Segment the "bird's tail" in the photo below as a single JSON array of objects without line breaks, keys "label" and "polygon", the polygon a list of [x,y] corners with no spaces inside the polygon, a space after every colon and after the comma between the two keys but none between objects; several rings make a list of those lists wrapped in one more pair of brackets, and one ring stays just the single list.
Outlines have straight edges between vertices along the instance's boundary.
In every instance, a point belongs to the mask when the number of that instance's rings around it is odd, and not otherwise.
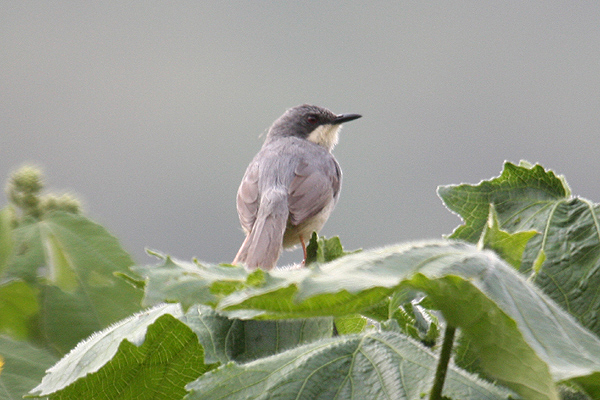
[{"label": "bird's tail", "polygon": [[282,250],[282,243],[289,213],[287,202],[287,192],[284,190],[272,190],[261,195],[261,202],[256,220],[234,259],[233,264],[244,264],[250,269],[263,268],[261,269],[270,270],[275,266]]}]

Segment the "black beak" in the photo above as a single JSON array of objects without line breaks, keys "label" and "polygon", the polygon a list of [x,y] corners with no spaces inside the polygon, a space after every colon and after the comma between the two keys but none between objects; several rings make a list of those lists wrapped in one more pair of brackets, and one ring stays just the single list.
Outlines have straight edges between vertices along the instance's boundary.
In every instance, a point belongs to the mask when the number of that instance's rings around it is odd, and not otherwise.
[{"label": "black beak", "polygon": [[333,122],[334,125],[341,124],[345,122],[348,122],[362,117],[361,115],[357,114],[339,114],[341,115],[337,115]]}]

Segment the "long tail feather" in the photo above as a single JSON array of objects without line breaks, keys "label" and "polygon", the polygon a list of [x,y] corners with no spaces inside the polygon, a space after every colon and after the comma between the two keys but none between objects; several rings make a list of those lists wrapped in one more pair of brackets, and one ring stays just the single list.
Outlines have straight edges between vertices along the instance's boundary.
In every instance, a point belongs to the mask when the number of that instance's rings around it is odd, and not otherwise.
[{"label": "long tail feather", "polygon": [[282,243],[289,213],[287,202],[287,191],[275,189],[265,193],[261,198],[260,205],[257,217],[252,229],[245,239],[236,256],[233,262],[235,264],[244,264],[250,269],[263,268],[261,269],[269,270],[273,268],[278,260],[282,250]]}]

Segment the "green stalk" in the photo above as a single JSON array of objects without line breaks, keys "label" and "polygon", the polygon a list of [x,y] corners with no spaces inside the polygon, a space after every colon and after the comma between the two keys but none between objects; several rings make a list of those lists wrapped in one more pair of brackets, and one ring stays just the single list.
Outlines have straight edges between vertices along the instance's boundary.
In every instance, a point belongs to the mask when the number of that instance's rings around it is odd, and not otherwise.
[{"label": "green stalk", "polygon": [[456,328],[450,325],[447,325],[445,331],[444,338],[438,362],[433,386],[431,391],[430,400],[442,400],[442,392],[450,359]]}]

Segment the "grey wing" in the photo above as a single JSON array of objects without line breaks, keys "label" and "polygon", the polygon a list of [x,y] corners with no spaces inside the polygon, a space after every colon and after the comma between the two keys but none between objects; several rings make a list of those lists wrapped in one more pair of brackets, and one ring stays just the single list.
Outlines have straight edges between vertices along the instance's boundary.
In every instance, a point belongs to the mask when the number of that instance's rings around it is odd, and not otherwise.
[{"label": "grey wing", "polygon": [[259,205],[259,187],[258,183],[259,173],[259,168],[257,163],[252,163],[248,168],[243,178],[237,193],[237,209],[241,225],[245,232],[247,233],[251,231],[257,216]]},{"label": "grey wing", "polygon": [[312,164],[302,161],[298,164],[294,172],[294,176],[290,185],[288,202],[290,215],[290,222],[294,225],[298,225],[317,214],[330,203],[337,201],[341,185],[341,170],[336,160],[332,158],[324,163]]}]

